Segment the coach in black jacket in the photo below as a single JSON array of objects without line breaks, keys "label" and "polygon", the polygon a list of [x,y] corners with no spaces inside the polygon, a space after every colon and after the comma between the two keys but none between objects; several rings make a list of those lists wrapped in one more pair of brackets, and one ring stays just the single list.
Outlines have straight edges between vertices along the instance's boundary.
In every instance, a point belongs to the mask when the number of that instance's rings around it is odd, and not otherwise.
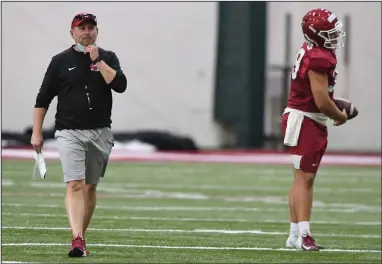
[{"label": "coach in black jacket", "polygon": [[75,41],[75,45],[53,57],[49,65],[37,97],[34,112],[33,132],[31,142],[36,152],[41,152],[43,144],[42,129],[42,124],[49,106],[53,98],[57,96],[57,108],[55,125],[56,129],[55,136],[58,148],[64,176],[64,180],[67,184],[66,197],[66,209],[72,232],[72,245],[68,253],[69,257],[81,257],[89,254],[85,242],[85,233],[89,224],[96,205],[96,187],[100,179],[104,176],[114,140],[111,130],[112,90],[118,93],[125,92],[127,83],[126,78],[120,67],[119,60],[113,52],[104,50],[94,45],[98,35],[97,19],[94,15],[87,13],[82,13],[75,16],[72,22],[70,33]]}]

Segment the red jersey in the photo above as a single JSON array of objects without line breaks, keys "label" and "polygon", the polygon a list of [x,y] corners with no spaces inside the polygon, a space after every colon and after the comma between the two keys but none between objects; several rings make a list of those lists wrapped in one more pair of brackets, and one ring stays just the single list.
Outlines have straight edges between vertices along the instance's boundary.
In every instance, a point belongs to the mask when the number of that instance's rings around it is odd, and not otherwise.
[{"label": "red jersey", "polygon": [[330,98],[333,98],[333,88],[336,82],[336,75],[337,77],[336,67],[337,61],[335,51],[326,49],[321,47],[316,47],[308,43],[304,43],[301,48],[297,56],[296,61],[292,69],[290,90],[288,100],[288,107],[307,112],[316,113],[320,112],[314,101],[307,72],[310,70],[321,73],[326,73],[328,76],[328,85],[329,83],[328,91]]}]

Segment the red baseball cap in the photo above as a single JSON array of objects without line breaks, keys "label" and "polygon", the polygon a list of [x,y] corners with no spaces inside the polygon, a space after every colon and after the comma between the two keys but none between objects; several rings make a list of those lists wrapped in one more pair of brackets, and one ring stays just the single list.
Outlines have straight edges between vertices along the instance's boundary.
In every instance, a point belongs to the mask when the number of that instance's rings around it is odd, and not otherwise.
[{"label": "red baseball cap", "polygon": [[97,19],[95,15],[88,13],[84,12],[76,15],[73,19],[71,25],[71,29],[72,29],[80,24],[86,20],[92,21],[91,22],[95,25],[97,25]]}]

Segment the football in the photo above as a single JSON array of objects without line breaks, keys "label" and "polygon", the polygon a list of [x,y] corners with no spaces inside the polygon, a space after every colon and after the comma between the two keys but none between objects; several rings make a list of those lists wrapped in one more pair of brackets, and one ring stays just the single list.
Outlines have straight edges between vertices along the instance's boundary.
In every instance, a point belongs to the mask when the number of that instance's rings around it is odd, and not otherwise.
[{"label": "football", "polygon": [[356,107],[349,101],[345,99],[341,98],[334,98],[334,102],[338,108],[342,111],[344,108],[348,116],[348,120],[355,118],[358,114],[358,111]]}]

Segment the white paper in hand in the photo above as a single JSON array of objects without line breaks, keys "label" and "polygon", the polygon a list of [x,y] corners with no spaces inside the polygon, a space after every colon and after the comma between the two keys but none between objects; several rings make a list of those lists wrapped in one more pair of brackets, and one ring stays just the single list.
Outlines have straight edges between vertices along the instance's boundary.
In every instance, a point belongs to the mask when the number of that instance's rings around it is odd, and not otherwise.
[{"label": "white paper in hand", "polygon": [[37,168],[42,179],[45,179],[47,170],[44,157],[42,152],[38,153],[35,152],[34,157],[35,155],[35,165],[33,175],[33,179],[35,179],[35,174]]}]

